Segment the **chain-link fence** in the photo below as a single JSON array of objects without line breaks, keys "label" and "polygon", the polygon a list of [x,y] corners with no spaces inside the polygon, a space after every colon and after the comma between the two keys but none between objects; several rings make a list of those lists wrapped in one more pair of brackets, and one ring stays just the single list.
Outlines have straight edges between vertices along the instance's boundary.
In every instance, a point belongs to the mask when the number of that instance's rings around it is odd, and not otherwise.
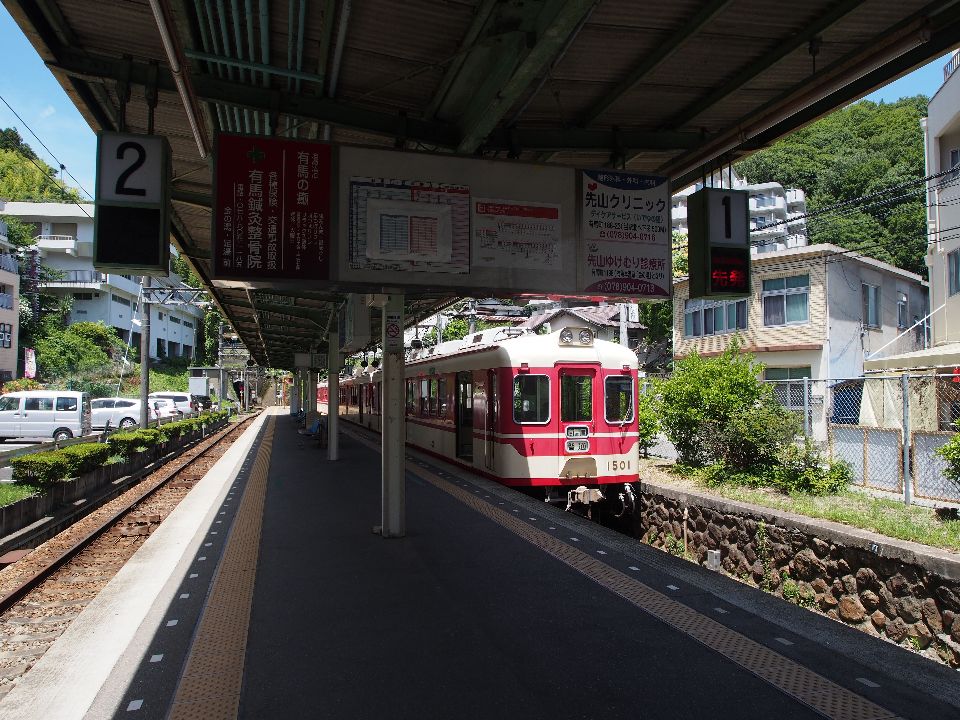
[{"label": "chain-link fence", "polygon": [[[903,495],[907,502],[913,497],[936,501],[960,503],[960,485],[945,476],[946,464],[935,452],[960,430],[960,375],[898,375],[885,377],[872,376],[855,378],[771,380],[775,397],[785,407],[797,413],[802,422],[805,434],[819,444],[831,458],[846,462],[852,470],[853,484]],[[649,452],[657,457],[676,458],[676,450],[662,434]]]}]

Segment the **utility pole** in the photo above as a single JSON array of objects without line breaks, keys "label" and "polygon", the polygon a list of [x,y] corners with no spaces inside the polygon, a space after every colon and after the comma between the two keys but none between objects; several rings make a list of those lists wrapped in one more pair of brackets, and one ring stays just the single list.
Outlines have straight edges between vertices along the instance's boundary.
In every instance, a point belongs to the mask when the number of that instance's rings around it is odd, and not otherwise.
[{"label": "utility pole", "polygon": [[143,276],[142,282],[141,325],[141,341],[140,345],[141,365],[140,399],[141,403],[140,416],[140,428],[146,428],[150,418],[148,402],[149,388],[150,348],[151,339],[150,334],[150,318],[151,314],[148,289],[150,285],[150,276]]}]

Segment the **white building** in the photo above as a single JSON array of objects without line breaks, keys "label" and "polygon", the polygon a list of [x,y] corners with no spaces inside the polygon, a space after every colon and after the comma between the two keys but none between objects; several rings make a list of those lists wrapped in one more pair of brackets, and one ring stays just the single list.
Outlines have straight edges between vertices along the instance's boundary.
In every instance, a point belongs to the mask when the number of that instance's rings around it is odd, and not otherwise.
[{"label": "white building", "polygon": [[[16,217],[33,226],[37,252],[42,263],[63,273],[63,278],[45,284],[44,291],[72,295],[73,303],[69,322],[101,322],[115,329],[123,340],[139,348],[140,336],[139,304],[141,285],[139,276],[99,272],[93,266],[94,204],[8,202],[0,201],[0,214]],[[179,357],[193,359],[197,334],[204,310],[193,304],[174,305],[152,305],[150,323],[151,357]],[[153,286],[173,288],[183,285],[178,275],[151,279]]]},{"label": "white building", "polygon": [[[708,182],[709,187],[723,187],[749,191],[749,206],[751,239],[755,244],[755,252],[763,253],[808,245],[804,216],[806,212],[805,193],[798,189],[785,189],[779,183],[771,182],[756,184],[749,184],[732,172],[726,173],[716,173],[712,178],[714,185]],[[682,190],[672,197],[672,231],[688,233],[688,218],[687,203],[689,195],[702,188],[703,184],[699,183]]]},{"label": "white building", "polygon": [[[918,371],[951,373],[960,367],[960,109],[960,51],[956,51],[944,68],[944,83],[929,101],[927,118],[921,121],[925,139],[926,173],[933,178],[927,182],[927,197],[928,241],[926,263],[929,269],[931,347],[918,352],[909,352],[906,348],[896,347],[867,361],[867,371]],[[954,418],[960,418],[960,395],[952,391],[954,408],[951,412]],[[951,382],[951,391],[958,387]]]},{"label": "white building", "polygon": [[18,376],[18,361],[19,303],[20,285],[19,266],[16,258],[12,253],[13,247],[8,240],[6,223],[0,222],[0,383]]}]

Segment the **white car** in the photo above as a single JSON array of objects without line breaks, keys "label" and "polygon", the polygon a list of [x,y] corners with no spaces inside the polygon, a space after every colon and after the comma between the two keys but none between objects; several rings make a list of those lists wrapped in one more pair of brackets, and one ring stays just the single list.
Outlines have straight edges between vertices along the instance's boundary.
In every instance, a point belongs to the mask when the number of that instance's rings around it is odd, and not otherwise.
[{"label": "white car", "polygon": [[149,399],[152,420],[156,420],[182,417],[183,413],[178,409],[172,400],[164,398],[151,397]]},{"label": "white car", "polygon": [[190,394],[185,392],[159,391],[148,394],[148,399],[151,404],[156,400],[169,400],[174,406],[177,411],[184,415],[190,414],[193,410]]},{"label": "white car", "polygon": [[92,417],[92,426],[96,431],[108,427],[112,429],[126,429],[138,425],[140,417],[141,403],[139,399],[116,397],[112,398],[100,398],[91,401]]}]

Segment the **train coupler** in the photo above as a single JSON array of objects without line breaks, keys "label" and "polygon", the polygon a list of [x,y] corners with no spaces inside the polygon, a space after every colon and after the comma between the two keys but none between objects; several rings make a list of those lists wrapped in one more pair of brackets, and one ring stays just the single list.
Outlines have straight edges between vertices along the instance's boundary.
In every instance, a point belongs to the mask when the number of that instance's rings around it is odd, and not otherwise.
[{"label": "train coupler", "polygon": [[581,504],[589,506],[595,503],[601,502],[606,499],[602,491],[596,488],[589,488],[586,486],[579,486],[573,490],[568,491],[566,511],[570,511],[574,504]]},{"label": "train coupler", "polygon": [[636,507],[636,496],[632,484],[626,482],[622,492],[618,493],[618,499],[620,503],[620,511],[613,515],[617,518],[633,515]]}]

